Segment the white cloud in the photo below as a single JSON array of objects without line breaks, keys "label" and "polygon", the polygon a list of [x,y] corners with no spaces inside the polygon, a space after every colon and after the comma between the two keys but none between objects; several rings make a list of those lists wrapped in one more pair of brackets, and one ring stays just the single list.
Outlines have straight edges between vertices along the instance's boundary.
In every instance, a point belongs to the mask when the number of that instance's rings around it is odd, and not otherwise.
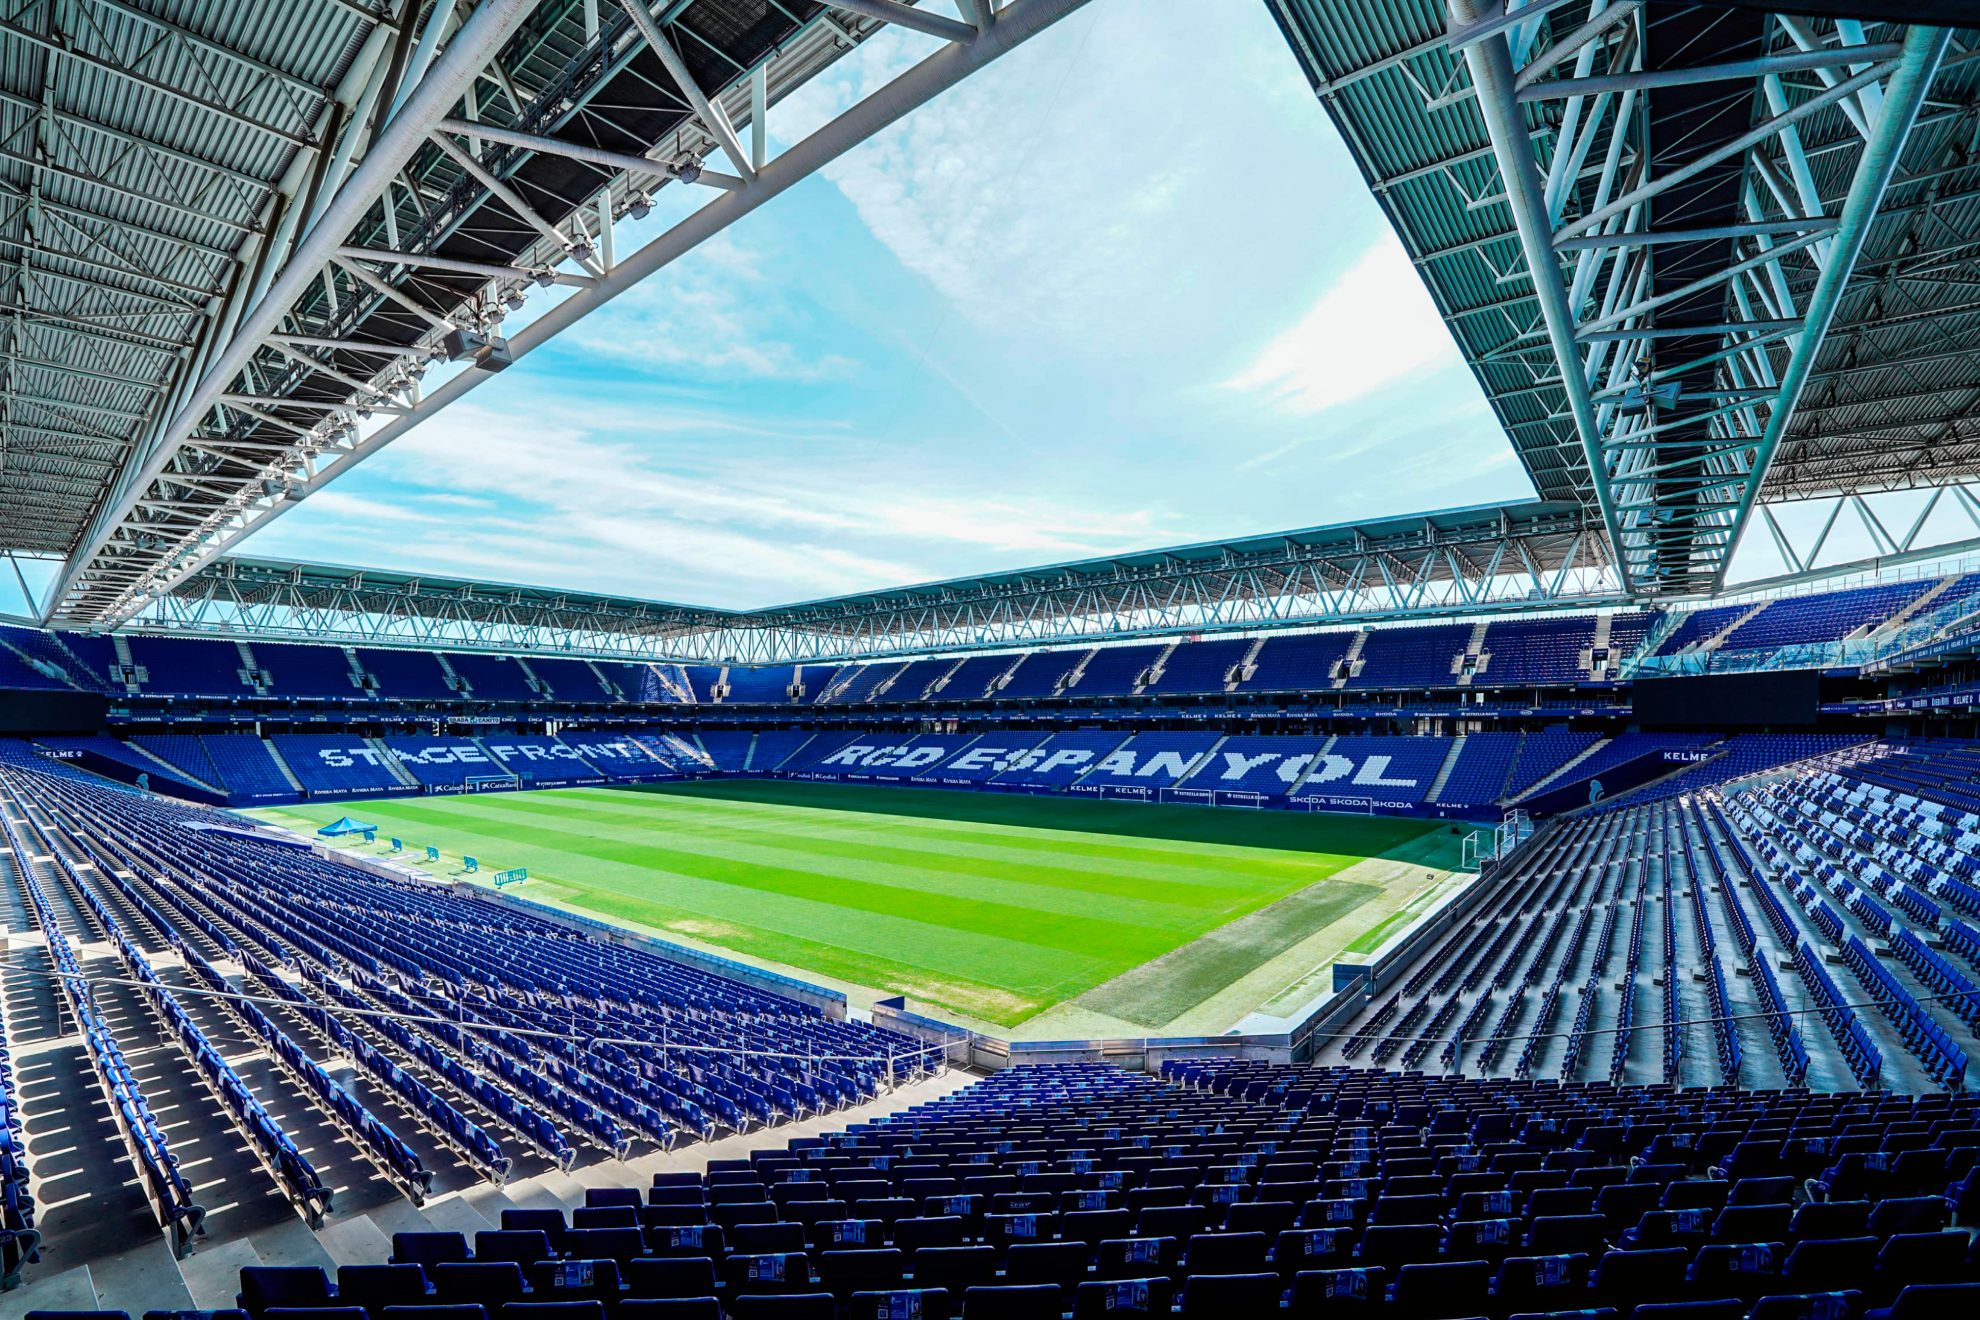
[{"label": "white cloud", "polygon": [[[1085,354],[1125,356],[1124,349],[1169,337],[1177,317],[1141,314],[1138,307],[1164,304],[1219,273],[1214,231],[1238,220],[1224,173],[1252,166],[1243,144],[1231,144],[1192,98],[1175,90],[1225,76],[1237,87],[1249,72],[1253,49],[1214,32],[1183,42],[1136,3],[1094,4],[999,63],[965,81],[824,169],[877,240],[974,323],[994,331],[1054,339]],[[780,106],[772,127],[795,140],[898,74],[933,48],[927,39],[890,29]]]},{"label": "white cloud", "polygon": [[1166,529],[1164,518],[1149,510],[1108,511],[1057,499],[953,494],[971,487],[869,461],[859,449],[824,448],[792,463],[672,443],[655,447],[636,410],[523,397],[500,409],[467,402],[448,409],[391,450],[374,474],[387,480],[393,496],[379,499],[368,470],[365,494],[348,485],[319,494],[268,533],[272,542],[308,541],[309,555],[484,576],[496,580],[578,584],[648,596],[764,604],[945,576],[957,550],[1003,562],[1039,562],[1142,547]]},{"label": "white cloud", "polygon": [[703,376],[758,378],[807,382],[845,373],[851,362],[841,354],[803,349],[798,343],[803,326],[790,301],[763,272],[758,255],[727,232],[709,239],[660,275],[628,290],[601,314],[577,324],[566,333],[566,342],[650,372],[686,372]]},{"label": "white cloud", "polygon": [[1441,361],[1456,361],[1448,332],[1408,256],[1393,238],[1385,238],[1370,249],[1293,324],[1268,342],[1248,365],[1224,382],[1226,389],[1255,394],[1294,414],[1312,414],[1338,407],[1420,374]]}]

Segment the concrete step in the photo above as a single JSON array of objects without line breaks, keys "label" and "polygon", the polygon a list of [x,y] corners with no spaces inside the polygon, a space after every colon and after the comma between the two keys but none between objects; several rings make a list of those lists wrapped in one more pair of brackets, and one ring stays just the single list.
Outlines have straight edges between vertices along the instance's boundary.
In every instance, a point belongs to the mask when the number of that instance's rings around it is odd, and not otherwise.
[{"label": "concrete step", "polygon": [[87,1311],[97,1309],[100,1303],[99,1295],[93,1284],[91,1269],[86,1265],[79,1265],[51,1274],[39,1273],[35,1265],[28,1265],[23,1272],[24,1286],[0,1296],[0,1317],[21,1317],[29,1310],[74,1310]]},{"label": "concrete step", "polygon": [[193,1309],[196,1305],[184,1276],[167,1240],[161,1235],[142,1246],[116,1254],[93,1259],[89,1267],[99,1298],[106,1302],[113,1298],[134,1299],[143,1297],[146,1309],[165,1310]]},{"label": "concrete step", "polygon": [[499,1228],[499,1214],[492,1220],[478,1212],[472,1205],[457,1195],[430,1201],[419,1209],[431,1230],[461,1232],[471,1242],[476,1232]]},{"label": "concrete step", "polygon": [[381,1230],[371,1215],[361,1214],[348,1218],[329,1217],[317,1234],[318,1242],[329,1256],[340,1266],[348,1264],[376,1264],[386,1262],[391,1250],[390,1235]]},{"label": "concrete step", "polygon": [[[238,1290],[240,1269],[265,1263],[247,1238],[236,1238],[213,1245],[200,1244],[191,1256],[179,1262],[183,1283],[192,1296],[194,1307],[201,1309],[221,1309],[233,1307]],[[103,1302],[138,1314],[143,1310],[143,1298],[105,1297]]]}]

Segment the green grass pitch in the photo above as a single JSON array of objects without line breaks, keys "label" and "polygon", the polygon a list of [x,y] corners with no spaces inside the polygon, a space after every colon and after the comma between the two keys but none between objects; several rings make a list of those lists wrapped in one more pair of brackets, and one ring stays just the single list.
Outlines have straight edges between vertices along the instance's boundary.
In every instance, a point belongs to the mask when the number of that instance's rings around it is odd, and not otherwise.
[{"label": "green grass pitch", "polygon": [[[416,851],[431,843],[448,855],[474,854],[486,868],[527,867],[535,896],[857,984],[899,992],[1007,1027],[1172,953],[1147,973],[1107,986],[1116,999],[1155,997],[1163,1011],[1195,1004],[1380,892],[1376,885],[1327,880],[1359,860],[1385,855],[1450,868],[1456,845],[1447,826],[1415,820],[1192,807],[807,782],[725,780],[631,788],[598,788],[298,805],[254,814],[307,828],[353,813]],[[1199,939],[1252,913],[1261,914],[1216,940]]]}]

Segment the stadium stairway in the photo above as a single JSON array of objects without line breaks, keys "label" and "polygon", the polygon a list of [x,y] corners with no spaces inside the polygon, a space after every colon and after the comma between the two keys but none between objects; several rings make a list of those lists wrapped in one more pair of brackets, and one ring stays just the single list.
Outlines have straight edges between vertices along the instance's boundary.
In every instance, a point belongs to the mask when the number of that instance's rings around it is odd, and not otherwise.
[{"label": "stadium stairway", "polygon": [[1884,632],[1894,633],[1910,620],[1931,611],[1932,605],[1963,579],[1957,575],[1947,575],[1935,581],[1931,587],[1908,602],[1886,619],[1869,621],[1850,634],[1849,638],[1869,636]]},{"label": "stadium stairway", "polygon": [[182,768],[134,740],[125,740],[125,746],[148,762],[152,763],[170,778],[183,780],[224,798],[226,789]]},{"label": "stadium stairway", "polygon": [[1423,799],[1425,803],[1434,803],[1440,801],[1440,795],[1451,776],[1467,740],[1467,735],[1461,734],[1451,740],[1451,746],[1446,756]]},{"label": "stadium stairway", "polygon": [[1715,633],[1703,639],[1692,648],[1694,653],[1703,654],[1716,650],[1726,642],[1728,638],[1765,609],[1771,601],[1764,600],[1757,603],[1750,608],[1733,616],[1727,624]]},{"label": "stadium stairway", "polygon": [[1511,800],[1515,804],[1533,797],[1557,783],[1572,782],[1575,768],[1605,748],[1613,739],[1599,738],[1575,756],[1564,762],[1547,775],[1536,781]]},{"label": "stadium stairway", "polygon": [[261,738],[262,742],[267,751],[269,757],[291,789],[300,797],[304,791],[303,786],[270,738]]}]

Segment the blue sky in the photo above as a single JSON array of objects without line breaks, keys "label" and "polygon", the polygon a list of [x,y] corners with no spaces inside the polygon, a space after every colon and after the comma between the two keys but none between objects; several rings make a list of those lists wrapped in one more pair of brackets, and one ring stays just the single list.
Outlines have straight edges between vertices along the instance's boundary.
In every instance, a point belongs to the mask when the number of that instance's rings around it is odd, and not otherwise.
[{"label": "blue sky", "polygon": [[[1531,490],[1406,259],[1261,4],[1222,0],[1217,23],[1154,23],[1136,0],[1100,0],[646,282],[249,540],[243,553],[446,572],[744,607],[1117,551],[1528,494]],[[933,47],[915,34],[886,33],[771,113],[772,144],[793,139]],[[644,225],[655,233],[700,196],[678,190]]]}]

